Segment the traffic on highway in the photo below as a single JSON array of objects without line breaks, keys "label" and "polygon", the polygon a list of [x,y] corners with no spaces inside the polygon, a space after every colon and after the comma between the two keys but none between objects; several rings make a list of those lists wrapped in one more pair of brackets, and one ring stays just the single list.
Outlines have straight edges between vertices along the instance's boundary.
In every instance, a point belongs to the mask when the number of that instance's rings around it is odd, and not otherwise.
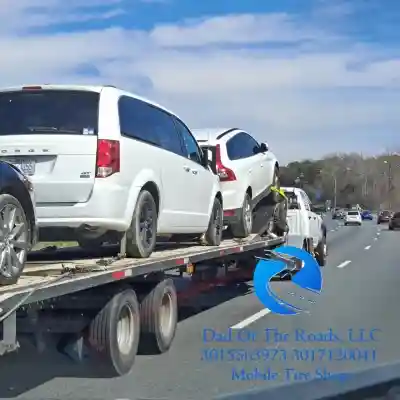
[{"label": "traffic on highway", "polygon": [[[283,176],[279,162],[266,143],[258,143],[247,131],[236,128],[221,130],[196,130],[196,138],[178,117],[152,102],[113,87],[94,87],[43,85],[0,90],[0,99],[9,109],[10,119],[0,139],[3,150],[0,162],[2,236],[0,282],[1,362],[7,359],[7,383],[13,380],[13,366],[27,367],[26,358],[54,366],[48,372],[56,373],[59,362],[68,392],[61,393],[63,398],[78,392],[90,397],[85,388],[111,390],[117,377],[119,396],[133,390],[138,397],[159,397],[167,390],[173,398],[191,398],[203,380],[218,376],[218,383],[201,392],[208,397],[253,386],[314,381],[346,381],[354,368],[376,363],[385,352],[387,327],[360,314],[355,317],[353,306],[366,297],[356,284],[377,271],[374,267],[394,243],[399,213],[381,209],[376,215],[356,203],[338,209],[336,191],[333,210],[312,201],[303,182],[294,180],[294,186],[281,186]],[[71,109],[80,102],[89,106],[84,122],[72,113],[66,120],[56,107],[70,103]],[[104,132],[102,103],[115,104],[115,124]],[[35,396],[36,386],[29,387],[15,382],[9,395]],[[161,373],[171,362],[189,366],[173,376]],[[63,367],[75,374],[91,372],[83,383],[64,376]],[[55,378],[40,376],[40,391],[52,390]],[[157,132],[157,117],[164,121],[165,137],[158,133],[150,140],[148,132]],[[74,169],[66,169],[69,157],[74,156]],[[36,127],[29,124],[33,117],[42,121]],[[142,110],[144,116],[137,120],[135,110]],[[156,386],[152,376],[158,375]]]}]

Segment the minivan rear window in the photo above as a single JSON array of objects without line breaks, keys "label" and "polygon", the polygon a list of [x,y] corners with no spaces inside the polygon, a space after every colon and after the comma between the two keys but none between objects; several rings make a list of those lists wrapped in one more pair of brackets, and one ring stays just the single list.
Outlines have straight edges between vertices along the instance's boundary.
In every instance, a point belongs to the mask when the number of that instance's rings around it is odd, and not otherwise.
[{"label": "minivan rear window", "polygon": [[87,91],[59,90],[38,90],[26,90],[11,92],[0,92],[0,136],[11,135],[44,134],[78,134],[93,135],[97,134],[98,126],[99,93]]}]

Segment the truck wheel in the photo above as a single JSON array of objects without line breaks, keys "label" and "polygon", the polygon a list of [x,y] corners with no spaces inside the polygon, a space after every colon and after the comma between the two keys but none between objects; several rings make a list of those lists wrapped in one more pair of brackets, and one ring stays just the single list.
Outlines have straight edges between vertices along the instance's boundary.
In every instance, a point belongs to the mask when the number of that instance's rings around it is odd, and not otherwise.
[{"label": "truck wheel", "polygon": [[7,194],[2,194],[0,197],[0,214],[2,221],[2,228],[0,234],[0,239],[2,243],[0,253],[4,260],[4,264],[0,269],[0,285],[6,285],[15,284],[22,273],[24,268],[28,252],[31,242],[31,235],[28,221],[23,208],[16,198]]},{"label": "truck wheel", "polygon": [[157,284],[143,299],[140,305],[141,331],[141,335],[139,345],[139,350],[141,354],[159,354],[168,351],[174,338],[176,332],[178,316],[177,299],[177,293],[172,279],[166,279]]},{"label": "truck wheel", "polygon": [[326,237],[324,235],[323,237],[315,249],[315,258],[318,263],[320,266],[324,266],[326,265],[327,251]]},{"label": "truck wheel", "polygon": [[232,235],[236,238],[245,238],[251,234],[253,225],[253,216],[251,203],[251,199],[250,195],[246,192],[244,199],[237,222],[231,225],[231,229]]},{"label": "truck wheel", "polygon": [[128,257],[139,258],[148,258],[154,250],[156,244],[157,228],[157,208],[153,197],[150,192],[143,190],[139,194],[132,220],[131,225],[126,234],[126,252]]},{"label": "truck wheel", "polygon": [[223,228],[223,209],[221,201],[215,197],[213,207],[209,224],[207,231],[205,234],[205,241],[207,245],[212,246],[219,246],[221,242],[222,238]]},{"label": "truck wheel", "polygon": [[102,368],[106,369],[107,375],[114,376],[121,376],[127,374],[133,367],[138,348],[140,333],[140,319],[139,304],[135,293],[132,289],[128,289],[115,295],[96,316],[89,325],[89,342],[90,346],[100,357],[103,362]]}]

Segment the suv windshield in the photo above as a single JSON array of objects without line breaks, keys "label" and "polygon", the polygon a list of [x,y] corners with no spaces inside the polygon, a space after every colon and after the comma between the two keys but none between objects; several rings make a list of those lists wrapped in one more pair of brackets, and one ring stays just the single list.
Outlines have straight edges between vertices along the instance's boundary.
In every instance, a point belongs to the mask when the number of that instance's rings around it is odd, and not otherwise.
[{"label": "suv windshield", "polygon": [[98,121],[98,114],[99,94],[95,92],[83,91],[51,90],[24,90],[13,92],[0,92],[0,135],[52,134],[88,134],[92,135],[97,133]]}]

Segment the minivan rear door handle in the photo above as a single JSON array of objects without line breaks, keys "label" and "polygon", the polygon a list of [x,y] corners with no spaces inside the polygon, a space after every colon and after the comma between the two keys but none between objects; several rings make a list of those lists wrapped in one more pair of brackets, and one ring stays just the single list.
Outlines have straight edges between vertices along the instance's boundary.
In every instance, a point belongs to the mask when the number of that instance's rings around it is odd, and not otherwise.
[{"label": "minivan rear door handle", "polygon": [[197,175],[198,174],[198,170],[195,170],[193,169],[191,170],[192,174]]}]

